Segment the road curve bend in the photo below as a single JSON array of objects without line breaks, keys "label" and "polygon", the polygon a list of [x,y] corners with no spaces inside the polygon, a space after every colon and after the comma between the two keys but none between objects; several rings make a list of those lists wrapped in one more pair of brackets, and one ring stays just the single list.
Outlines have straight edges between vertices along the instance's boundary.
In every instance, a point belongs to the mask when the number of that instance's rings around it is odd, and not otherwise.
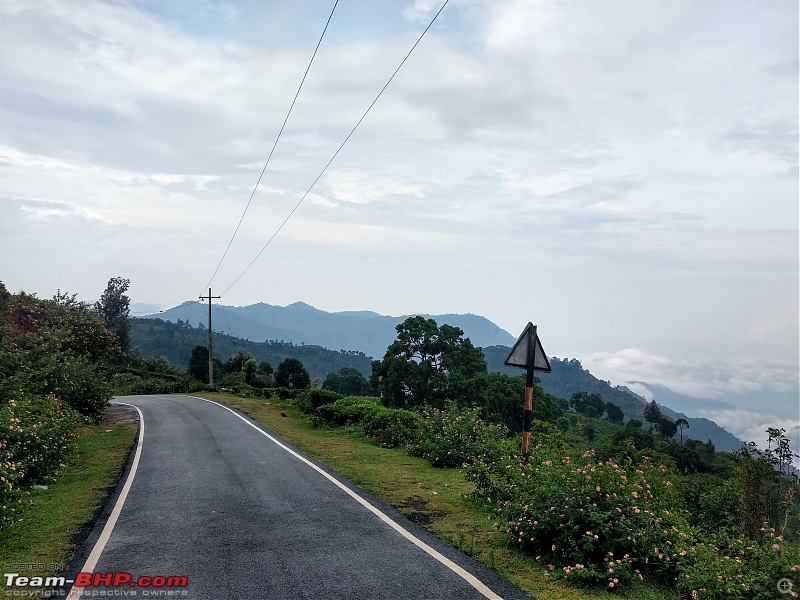
[{"label": "road curve bend", "polygon": [[[295,449],[253,420],[221,404],[195,397],[166,395],[117,397],[114,402],[132,405],[140,416],[140,437],[127,478],[120,482],[117,493],[74,562],[73,571],[93,572],[97,578],[119,573],[117,586],[74,587],[70,597],[184,598],[188,600],[267,599],[285,600],[308,599],[422,600],[503,598],[507,600],[530,598],[524,591],[452,547],[443,544],[394,510]],[[168,581],[162,588],[135,584]]]}]

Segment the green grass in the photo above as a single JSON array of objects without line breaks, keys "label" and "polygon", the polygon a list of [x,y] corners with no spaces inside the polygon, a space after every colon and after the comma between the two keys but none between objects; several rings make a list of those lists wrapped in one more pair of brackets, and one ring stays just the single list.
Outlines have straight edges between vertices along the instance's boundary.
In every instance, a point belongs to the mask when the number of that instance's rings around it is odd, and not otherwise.
[{"label": "green grass", "polygon": [[[16,568],[12,571],[25,576],[55,576],[61,573],[73,555],[101,503],[109,494],[117,480],[136,435],[137,425],[130,423],[111,426],[100,425],[80,428],[74,449],[69,456],[62,471],[47,486],[47,490],[29,490],[25,497],[25,506],[18,513],[18,520],[5,526],[0,532],[0,565],[9,573],[11,565],[44,565],[44,568],[24,569]],[[0,592],[6,591],[4,578],[0,583]]]},{"label": "green grass", "polygon": [[[487,510],[471,497],[472,485],[466,482],[459,469],[439,469],[431,467],[427,461],[409,456],[403,450],[381,448],[362,436],[358,428],[313,427],[306,416],[288,402],[277,400],[248,399],[226,394],[199,394],[236,408],[249,415],[286,440],[425,527],[434,535],[495,570],[540,600],[579,600],[609,596],[606,590],[587,590],[567,586],[547,575],[548,566],[536,561],[532,557],[509,546],[494,529]],[[640,585],[620,597],[648,600],[676,599],[676,592],[651,585]]]}]

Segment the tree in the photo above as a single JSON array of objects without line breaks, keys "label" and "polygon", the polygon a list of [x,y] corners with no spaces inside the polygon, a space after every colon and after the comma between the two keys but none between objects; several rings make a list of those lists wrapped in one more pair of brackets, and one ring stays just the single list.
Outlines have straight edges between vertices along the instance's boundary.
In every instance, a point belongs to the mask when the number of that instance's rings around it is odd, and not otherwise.
[{"label": "tree", "polygon": [[330,390],[348,396],[356,396],[365,395],[370,392],[370,384],[359,370],[349,367],[339,369],[338,373],[328,373],[322,385],[322,389]]},{"label": "tree", "polygon": [[108,328],[116,334],[122,352],[127,354],[130,349],[130,326],[129,315],[130,299],[126,294],[131,280],[120,277],[113,277],[108,282],[106,289],[93,307],[100,316]]},{"label": "tree", "polygon": [[573,394],[570,400],[570,404],[576,412],[592,417],[601,417],[605,411],[605,403],[601,395],[597,393],[590,394],[585,391],[578,391]]},{"label": "tree", "polygon": [[[387,349],[382,361],[373,361],[371,381],[373,388],[379,390],[385,405],[403,407],[427,404],[443,407],[447,399],[461,400],[460,396],[474,392],[475,388],[470,382],[474,377],[487,372],[486,360],[481,349],[474,347],[469,339],[463,338],[463,331],[459,328],[444,324],[440,328],[434,320],[415,315],[396,326],[397,338]],[[478,395],[464,403],[475,403]]]},{"label": "tree", "polygon": [[615,404],[609,402],[605,404],[605,409],[607,416],[607,420],[613,423],[622,424],[624,420],[624,414],[621,408],[620,408]]},{"label": "tree", "polygon": [[628,427],[636,429],[641,429],[643,425],[643,421],[636,419],[631,419],[626,423],[626,427]]},{"label": "tree", "polygon": [[663,415],[662,415],[656,423],[656,427],[660,436],[665,439],[669,440],[669,439],[673,438],[676,433],[678,428],[675,422]]},{"label": "tree", "polygon": [[311,382],[310,377],[302,362],[295,358],[285,358],[279,365],[275,374],[275,382],[278,387],[282,387],[296,389],[304,389],[309,387]]},{"label": "tree", "polygon": [[656,403],[654,399],[644,407],[643,412],[643,417],[650,425],[649,431],[652,433],[654,425],[662,418],[662,414],[660,408]]},{"label": "tree", "polygon": [[187,369],[187,373],[192,377],[204,383],[208,383],[209,379],[208,366],[208,350],[207,346],[201,345],[196,345],[192,351]]},{"label": "tree", "polygon": [[680,432],[680,443],[683,444],[683,431],[685,428],[689,428],[688,420],[680,418],[675,421],[675,423]]},{"label": "tree", "polygon": [[223,364],[223,373],[244,372],[245,367],[245,363],[249,360],[254,358],[252,354],[241,349],[239,349]]}]

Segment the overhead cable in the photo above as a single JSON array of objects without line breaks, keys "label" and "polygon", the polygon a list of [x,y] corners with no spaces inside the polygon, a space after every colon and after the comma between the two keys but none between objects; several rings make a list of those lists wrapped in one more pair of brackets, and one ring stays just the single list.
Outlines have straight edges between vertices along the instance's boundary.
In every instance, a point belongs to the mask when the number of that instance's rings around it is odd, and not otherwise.
[{"label": "overhead cable", "polygon": [[304,74],[293,100],[274,143],[248,201],[231,238],[221,258],[208,283],[204,288],[210,288],[212,283],[220,268],[239,230],[260,183],[266,171],[268,165],[286,125],[308,74],[321,44],[323,38],[331,21],[333,15],[338,4],[338,0],[335,0],[333,7]]},{"label": "overhead cable", "polygon": [[253,259],[247,266],[222,293],[222,296],[235,285],[253,265],[280,232],[314,187],[323,175],[372,108],[376,104],[378,100],[428,31],[432,26],[450,0],[445,1],[422,33],[383,87],[358,121],[303,195],[280,225]]}]

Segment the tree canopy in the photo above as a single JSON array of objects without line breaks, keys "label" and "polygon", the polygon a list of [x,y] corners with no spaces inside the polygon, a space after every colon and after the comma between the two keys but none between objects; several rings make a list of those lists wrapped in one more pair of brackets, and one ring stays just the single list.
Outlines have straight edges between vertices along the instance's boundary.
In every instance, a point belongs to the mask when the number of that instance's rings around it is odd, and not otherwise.
[{"label": "tree canopy", "polygon": [[120,348],[125,353],[129,352],[131,346],[130,337],[130,331],[131,327],[129,319],[130,298],[125,293],[129,288],[130,280],[122,277],[113,277],[108,282],[106,289],[94,306],[95,311],[101,318],[109,329],[116,334]]},{"label": "tree canopy", "polygon": [[387,349],[383,360],[373,361],[371,383],[380,393],[386,405],[398,407],[408,407],[426,404],[443,407],[446,400],[451,399],[459,392],[469,391],[471,379],[487,372],[486,360],[481,349],[474,346],[468,338],[463,338],[463,330],[443,323],[440,327],[435,320],[415,315],[396,326],[397,338]]},{"label": "tree canopy", "polygon": [[304,389],[309,387],[311,382],[310,377],[302,362],[295,358],[286,358],[279,364],[275,373],[275,384],[280,387],[296,389]]}]

